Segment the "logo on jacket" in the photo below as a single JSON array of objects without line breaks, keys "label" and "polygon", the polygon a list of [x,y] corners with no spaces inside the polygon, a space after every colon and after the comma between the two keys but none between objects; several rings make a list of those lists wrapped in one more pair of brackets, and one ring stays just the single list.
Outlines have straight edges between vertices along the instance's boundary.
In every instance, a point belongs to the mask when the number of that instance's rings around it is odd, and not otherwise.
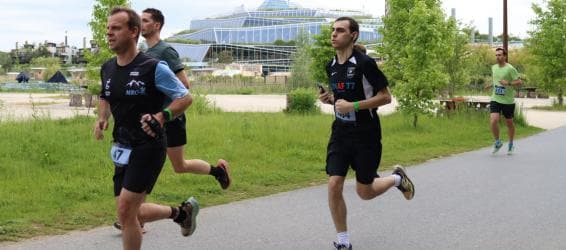
[{"label": "logo on jacket", "polygon": [[145,84],[143,81],[131,80],[130,82],[126,84],[125,96],[129,96],[146,95],[146,89]]},{"label": "logo on jacket", "polygon": [[348,67],[347,70],[347,78],[351,79],[352,78],[354,77],[355,73],[355,67]]}]

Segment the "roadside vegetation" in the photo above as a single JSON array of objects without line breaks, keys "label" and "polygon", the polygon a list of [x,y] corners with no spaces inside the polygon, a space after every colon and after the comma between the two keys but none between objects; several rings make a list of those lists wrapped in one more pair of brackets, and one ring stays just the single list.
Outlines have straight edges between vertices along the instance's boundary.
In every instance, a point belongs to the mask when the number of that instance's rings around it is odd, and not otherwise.
[{"label": "roadside vegetation", "polygon": [[[112,187],[113,166],[108,156],[111,138],[109,130],[104,141],[95,141],[90,133],[94,118],[76,117],[63,120],[47,120],[39,118],[26,122],[0,122],[0,142],[0,176],[0,241],[14,241],[39,235],[60,234],[70,230],[90,228],[103,225],[108,225],[116,219]],[[174,174],[168,161],[165,165],[156,187],[148,200],[174,205],[192,195],[196,196],[204,207],[236,201],[325,183],[327,177],[324,170],[325,152],[333,116],[328,114],[303,115],[280,113],[224,113],[206,103],[201,103],[204,99],[201,95],[188,113],[188,144],[184,155],[189,158],[200,158],[214,163],[219,157],[229,160],[232,167],[233,187],[223,192],[211,176],[183,175]],[[408,121],[412,117],[399,114],[381,117],[384,151],[380,171],[388,172],[392,165],[399,164],[408,166],[428,160],[489,146],[491,141],[487,120],[489,114],[472,110],[435,117],[423,115],[420,125],[415,129]],[[517,129],[519,138],[542,131],[535,128],[521,126]]]}]

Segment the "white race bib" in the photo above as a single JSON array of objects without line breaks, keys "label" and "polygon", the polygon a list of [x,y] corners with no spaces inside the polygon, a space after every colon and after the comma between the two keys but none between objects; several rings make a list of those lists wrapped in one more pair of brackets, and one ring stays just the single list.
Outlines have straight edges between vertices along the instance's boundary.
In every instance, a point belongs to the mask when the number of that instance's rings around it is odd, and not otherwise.
[{"label": "white race bib", "polygon": [[111,158],[116,165],[117,166],[126,166],[129,162],[129,160],[132,149],[119,144],[113,144],[112,149],[111,147],[110,154]]},{"label": "white race bib", "polygon": [[335,116],[339,119],[343,121],[350,122],[355,122],[356,120],[356,112],[354,111],[349,112],[344,114],[340,113],[335,110]]}]

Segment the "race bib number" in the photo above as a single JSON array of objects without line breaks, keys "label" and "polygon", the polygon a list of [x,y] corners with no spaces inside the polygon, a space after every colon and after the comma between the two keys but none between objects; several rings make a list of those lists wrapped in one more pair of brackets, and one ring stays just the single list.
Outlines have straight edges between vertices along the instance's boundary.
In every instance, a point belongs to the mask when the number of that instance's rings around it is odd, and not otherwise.
[{"label": "race bib number", "polygon": [[356,112],[354,111],[349,112],[344,114],[340,113],[335,110],[335,116],[339,119],[343,121],[350,122],[355,122],[356,120]]},{"label": "race bib number", "polygon": [[129,162],[129,160],[132,149],[123,146],[118,144],[113,144],[110,153],[111,158],[116,165],[117,166],[121,166],[119,167],[126,166]]},{"label": "race bib number", "polygon": [[501,86],[495,86],[495,94],[498,95],[505,95],[505,87]]}]

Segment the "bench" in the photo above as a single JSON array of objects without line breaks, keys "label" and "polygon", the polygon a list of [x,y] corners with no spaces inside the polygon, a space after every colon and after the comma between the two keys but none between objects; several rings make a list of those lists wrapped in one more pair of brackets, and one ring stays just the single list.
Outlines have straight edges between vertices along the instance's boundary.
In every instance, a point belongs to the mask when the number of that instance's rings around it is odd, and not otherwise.
[{"label": "bench", "polygon": [[455,110],[456,108],[456,104],[459,103],[464,103],[466,108],[473,108],[477,110],[486,109],[489,107],[490,101],[479,100],[465,99],[458,99],[455,98],[451,99],[447,99],[439,100],[441,106],[445,107],[446,110]]}]

